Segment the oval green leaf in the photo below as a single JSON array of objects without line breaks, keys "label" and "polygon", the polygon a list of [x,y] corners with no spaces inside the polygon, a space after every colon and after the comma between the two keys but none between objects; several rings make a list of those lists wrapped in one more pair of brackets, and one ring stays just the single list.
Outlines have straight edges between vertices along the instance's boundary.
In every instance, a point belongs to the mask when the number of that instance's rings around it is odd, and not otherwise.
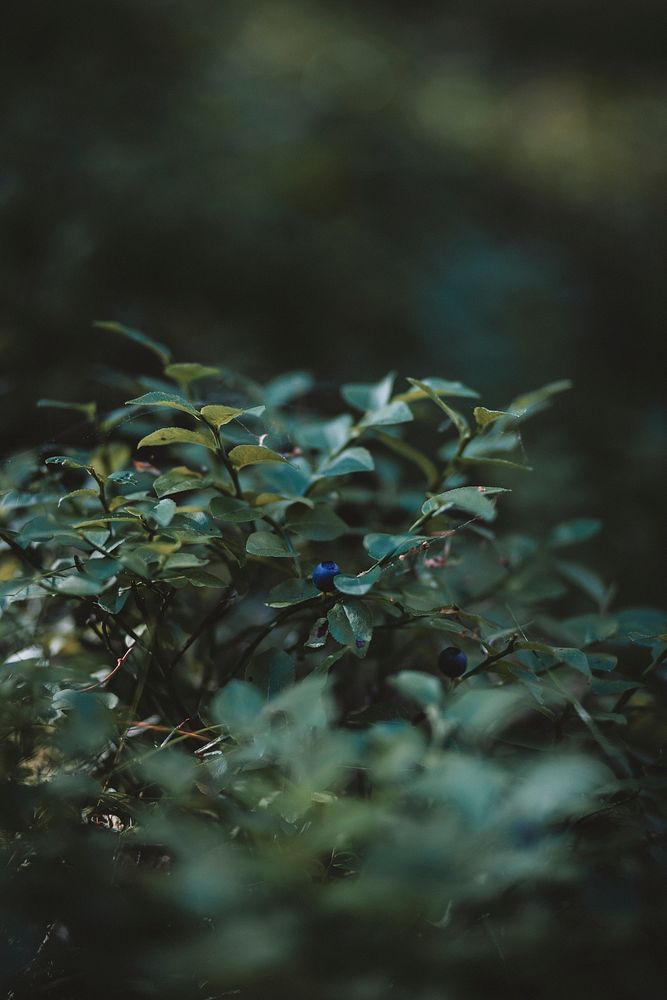
[{"label": "oval green leaf", "polygon": [[199,413],[196,408],[183,398],[176,394],[159,391],[151,391],[139,397],[126,401],[125,405],[132,405],[152,407],[162,407],[176,409],[185,412],[198,419]]},{"label": "oval green leaf", "polygon": [[203,446],[214,452],[218,449],[213,435],[209,430],[195,431],[174,427],[158,429],[143,438],[138,444],[136,448],[149,447],[156,447],[174,444],[194,444]]},{"label": "oval green leaf", "polygon": [[251,534],[246,541],[246,552],[251,555],[254,555],[273,558],[280,558],[291,557],[292,554],[283,539],[277,535],[269,531],[259,531]]},{"label": "oval green leaf", "polygon": [[257,445],[240,445],[233,448],[229,453],[229,458],[238,470],[250,465],[266,462],[277,462],[286,463],[286,459],[281,455],[268,448]]}]

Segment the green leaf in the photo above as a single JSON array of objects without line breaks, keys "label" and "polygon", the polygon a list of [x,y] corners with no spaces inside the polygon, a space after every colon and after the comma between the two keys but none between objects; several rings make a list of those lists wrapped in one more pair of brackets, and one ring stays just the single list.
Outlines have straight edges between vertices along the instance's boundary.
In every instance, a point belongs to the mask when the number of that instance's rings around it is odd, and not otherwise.
[{"label": "green leaf", "polygon": [[376,566],[356,576],[352,576],[341,574],[336,575],[334,579],[334,585],[337,590],[343,593],[354,596],[362,596],[370,591],[381,575],[381,568]]},{"label": "green leaf", "polygon": [[60,456],[52,456],[45,459],[45,464],[59,465],[65,468],[77,469],[85,471],[90,473],[92,468],[90,465],[69,456]]},{"label": "green leaf", "polygon": [[487,522],[495,519],[496,513],[495,505],[488,499],[489,495],[510,491],[506,489],[497,487],[470,486],[457,488],[444,492],[430,498],[423,504],[421,509],[423,514],[429,514],[454,507],[458,508],[480,517]]},{"label": "green leaf", "polygon": [[617,633],[618,623],[615,617],[594,614],[572,617],[562,622],[562,632],[572,644],[581,647],[586,646],[609,639]]},{"label": "green leaf", "polygon": [[410,534],[402,534],[370,533],[364,536],[363,543],[364,547],[373,560],[379,560],[389,556],[395,557],[412,549],[418,547],[426,540],[426,536],[421,536]]},{"label": "green leaf", "polygon": [[440,397],[437,392],[426,383],[410,378],[408,378],[408,382],[423,392],[429,398],[445,413],[455,426],[458,432],[460,437],[469,432],[467,420],[459,412],[448,406]]},{"label": "green leaf", "polygon": [[31,577],[16,577],[11,580],[0,583],[0,597],[4,606],[5,602],[11,603],[16,600],[26,600],[34,598],[43,598],[45,592],[41,586],[32,583]]},{"label": "green leaf", "polygon": [[183,541],[201,542],[207,539],[220,537],[220,530],[211,517],[202,510],[190,513],[177,513],[167,529],[168,536]]},{"label": "green leaf", "polygon": [[574,669],[583,674],[590,679],[592,675],[586,654],[581,650],[575,648],[561,647],[553,647],[553,655],[559,660]]},{"label": "green leaf", "polygon": [[345,603],[336,603],[327,616],[331,635],[342,645],[349,647],[357,658],[362,658],[366,655],[372,636],[372,614],[368,608],[363,602]]},{"label": "green leaf", "polygon": [[110,591],[103,595],[100,595],[95,603],[108,613],[114,615],[118,614],[123,608],[127,601],[130,592],[129,588],[122,591]]},{"label": "green leaf", "polygon": [[24,547],[29,542],[37,542],[49,540],[53,538],[63,541],[70,538],[79,540],[76,532],[56,521],[52,515],[34,517],[25,522],[18,533],[11,533],[16,540]]},{"label": "green leaf", "polygon": [[84,414],[88,420],[94,420],[97,410],[97,405],[95,402],[83,403],[77,403],[48,399],[39,399],[36,405],[39,408],[46,408],[61,409],[80,412]]},{"label": "green leaf", "polygon": [[228,457],[237,469],[241,469],[247,466],[267,462],[275,462],[286,463],[286,459],[281,455],[265,447],[253,445],[240,445],[233,448],[229,453]]},{"label": "green leaf", "polygon": [[270,699],[277,695],[286,688],[291,686],[295,680],[295,663],[293,658],[283,650],[271,649],[255,657],[246,672],[246,679],[254,684],[264,693],[266,698]]},{"label": "green leaf", "polygon": [[367,413],[360,422],[360,427],[372,427],[382,425],[394,425],[409,422],[413,420],[412,412],[405,402],[399,401],[394,401]]},{"label": "green leaf", "polygon": [[[519,435],[514,430],[502,430],[498,424],[487,434],[475,436],[466,444],[465,458],[488,458],[499,454],[504,455],[521,447],[522,443]],[[451,444],[446,446],[448,453],[447,455],[444,448],[439,455],[444,458],[450,458],[456,447]]]},{"label": "green leaf", "polygon": [[118,470],[107,477],[108,481],[116,484],[121,487],[138,487],[140,480],[147,474],[128,470]]},{"label": "green leaf", "polygon": [[245,501],[235,498],[230,497],[216,496],[210,502],[209,509],[212,515],[224,521],[235,523],[240,523],[254,521],[262,517],[262,513],[257,509],[252,507]]},{"label": "green leaf", "polygon": [[523,686],[513,685],[496,688],[483,687],[466,691],[456,698],[447,699],[444,708],[444,717],[447,722],[456,725],[466,741],[487,743],[498,733],[509,726],[526,712],[530,696]]},{"label": "green leaf", "polygon": [[661,609],[650,607],[632,607],[621,610],[616,616],[618,623],[618,633],[615,637],[615,641],[622,643],[634,643],[644,646],[652,646],[657,637],[667,632],[667,612]]},{"label": "green leaf", "polygon": [[264,699],[258,689],[248,682],[233,679],[214,696],[211,706],[212,716],[234,736],[241,736],[250,735],[255,727],[257,718],[264,707]]},{"label": "green leaf", "polygon": [[338,451],[348,442],[353,424],[352,415],[345,413],[331,420],[321,421],[313,421],[296,428],[297,441],[301,446],[328,454]]},{"label": "green leaf", "polygon": [[600,530],[603,524],[600,520],[592,518],[578,518],[557,525],[553,530],[549,539],[549,545],[553,547],[563,547],[584,542],[595,536]]},{"label": "green leaf", "polygon": [[220,589],[225,585],[225,581],[206,570],[194,568],[195,569],[184,569],[181,574],[186,580],[194,586],[200,588],[213,588]]},{"label": "green leaf", "polygon": [[166,446],[176,444],[200,445],[214,452],[217,450],[217,444],[210,430],[206,429],[193,431],[177,427],[170,427],[157,430],[147,435],[139,441],[137,448]]},{"label": "green leaf", "polygon": [[246,542],[246,551],[251,555],[278,558],[290,557],[292,554],[283,539],[277,535],[269,531],[260,531],[250,534]]},{"label": "green leaf", "polygon": [[531,415],[540,411],[549,403],[552,396],[572,388],[573,383],[567,379],[552,382],[538,389],[515,398],[507,409],[519,417]]},{"label": "green leaf", "polygon": [[123,325],[117,322],[97,321],[92,325],[99,329],[103,329],[123,336],[155,353],[165,365],[171,362],[171,353],[167,347],[149,337],[141,332]]},{"label": "green leaf", "polygon": [[356,409],[366,412],[380,409],[386,405],[390,399],[396,375],[393,371],[376,384],[346,384],[341,387],[341,394],[344,400]]},{"label": "green leaf", "polygon": [[85,565],[85,575],[95,580],[105,582],[115,576],[121,568],[121,564],[118,560],[104,557],[98,558],[95,557],[88,560]]},{"label": "green leaf", "polygon": [[475,457],[464,455],[458,459],[459,464],[466,466],[469,465],[479,465],[479,464],[502,468],[502,467],[524,471],[533,471],[532,467],[528,465],[510,460],[484,456],[480,455]]},{"label": "green leaf", "polygon": [[80,529],[102,525],[116,523],[132,523],[136,525],[140,525],[141,521],[139,515],[127,513],[119,514],[102,514],[100,516],[81,521],[72,526],[76,529]]},{"label": "green leaf", "polygon": [[75,596],[97,596],[104,588],[103,582],[80,575],[73,575],[55,579],[50,582],[54,589],[60,593]]},{"label": "green leaf", "polygon": [[577,586],[598,604],[603,604],[607,596],[608,588],[599,576],[586,567],[569,561],[557,560],[555,565],[560,574],[566,579]]},{"label": "green leaf", "polygon": [[186,400],[177,394],[158,391],[151,391],[126,402],[125,405],[134,405],[138,406],[170,408],[179,410],[199,419],[199,413],[195,407]]},{"label": "green leaf", "polygon": [[328,728],[329,721],[333,714],[333,707],[329,693],[326,689],[329,685],[325,675],[316,676],[311,675],[288,687],[277,696],[272,704],[272,710],[285,714],[290,733],[305,739],[307,743],[291,744],[295,751],[302,753],[305,746],[312,745],[313,736],[317,731],[322,732]]},{"label": "green leaf", "polygon": [[516,650],[524,649],[550,657],[558,663],[564,663],[574,669],[588,677],[592,677],[591,671],[586,654],[582,650],[571,647],[555,647],[543,642],[522,640],[516,643]]},{"label": "green leaf", "polygon": [[199,474],[185,467],[177,467],[157,477],[153,483],[153,488],[157,496],[161,498],[166,495],[188,491],[202,489],[207,485],[207,481]]},{"label": "green leaf", "polygon": [[197,363],[173,363],[164,368],[164,372],[167,376],[182,384],[187,385],[196,380],[205,377],[219,375],[220,373],[219,369],[214,367],[202,365]]},{"label": "green leaf", "polygon": [[374,463],[371,455],[364,447],[354,447],[346,450],[319,468],[317,475],[321,477],[330,477],[350,474],[352,473],[373,471]]},{"label": "green leaf", "polygon": [[542,680],[540,677],[529,670],[522,669],[514,664],[507,664],[507,668],[511,675],[513,676],[524,686],[539,705],[544,706],[545,700],[540,687]]},{"label": "green leaf", "polygon": [[388,683],[402,694],[410,698],[423,708],[440,705],[443,697],[443,690],[441,682],[435,676],[421,671],[404,670],[388,678]]},{"label": "green leaf", "polygon": [[164,562],[163,569],[166,571],[196,568],[207,566],[210,560],[201,558],[190,551],[181,551],[171,553]]},{"label": "green leaf", "polygon": [[72,500],[79,498],[93,498],[99,501],[99,494],[98,490],[92,489],[77,489],[61,497],[58,501],[58,506],[59,508],[65,501]]},{"label": "green leaf", "polygon": [[243,414],[244,410],[233,407],[215,404],[202,407],[201,414],[210,424],[218,428],[230,422]]},{"label": "green leaf", "polygon": [[500,419],[506,417],[512,418],[519,415],[507,411],[491,410],[483,406],[478,406],[473,409],[473,414],[479,430],[483,430],[488,426]]},{"label": "green leaf", "polygon": [[171,522],[177,509],[176,504],[172,499],[161,499],[147,517],[154,519],[160,527],[167,527]]},{"label": "green leaf", "polygon": [[[614,679],[594,677],[591,686],[591,690],[594,694],[607,695],[618,695],[628,691],[642,690],[644,686],[638,680],[629,681],[618,679]],[[628,719],[625,719],[626,724]]]},{"label": "green leaf", "polygon": [[0,511],[5,512],[22,509],[56,501],[61,498],[59,494],[45,490],[38,493],[30,491],[9,490],[0,492]]},{"label": "green leaf", "polygon": [[296,371],[278,376],[264,386],[264,396],[267,406],[274,408],[280,408],[293,399],[310,391],[314,385],[314,378],[306,371]]},{"label": "green leaf", "polygon": [[614,670],[617,664],[618,660],[616,656],[612,654],[595,652],[588,652],[586,655],[591,669],[601,671],[606,673]]},{"label": "green leaf", "polygon": [[279,584],[271,590],[268,596],[267,606],[275,608],[286,607],[316,598],[321,596],[319,591],[310,580],[290,579]]},{"label": "green leaf", "polygon": [[347,525],[335,512],[330,506],[323,504],[318,504],[311,510],[300,505],[295,505],[290,511],[285,523],[288,529],[301,535],[304,539],[316,541],[328,541],[339,537],[349,530]]},{"label": "green leaf", "polygon": [[[434,377],[430,377],[419,380],[423,385],[428,387],[440,396],[448,396],[464,398],[479,398],[479,393],[458,381],[449,381]],[[406,402],[410,402],[425,398],[429,395],[424,389],[415,388],[394,397],[397,400],[402,400]]]}]

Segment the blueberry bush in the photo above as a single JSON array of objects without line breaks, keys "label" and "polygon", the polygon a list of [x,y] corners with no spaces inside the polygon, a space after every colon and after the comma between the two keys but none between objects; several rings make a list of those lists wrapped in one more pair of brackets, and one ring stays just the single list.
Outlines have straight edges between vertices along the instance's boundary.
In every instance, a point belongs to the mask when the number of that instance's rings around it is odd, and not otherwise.
[{"label": "blueberry bush", "polygon": [[304,372],[290,372],[262,385],[220,367],[174,362],[167,347],[111,322],[100,327],[143,344],[152,374],[115,378],[118,405],[102,415],[94,404],[40,400],[41,407],[70,407],[83,428],[77,446],[45,446],[3,464],[0,503],[0,976],[8,997],[130,997],[464,1000],[492,993],[516,997],[630,996],[657,966],[664,923],[665,823],[662,692],[667,658],[667,615],[657,608],[615,608],[613,590],[571,553],[601,529],[592,517],[546,526],[540,539],[501,527],[529,467],[520,432],[570,384],[561,380],[512,400],[503,410],[485,408],[467,385],[437,377],[342,385],[337,404]]}]

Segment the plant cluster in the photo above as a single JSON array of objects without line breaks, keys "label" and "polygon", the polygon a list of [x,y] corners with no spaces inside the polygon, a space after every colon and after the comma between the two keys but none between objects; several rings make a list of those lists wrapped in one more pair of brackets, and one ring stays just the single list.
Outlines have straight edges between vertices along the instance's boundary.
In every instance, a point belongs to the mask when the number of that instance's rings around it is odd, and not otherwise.
[{"label": "plant cluster", "polygon": [[118,324],[101,324],[144,345],[160,361],[159,375],[117,378],[129,401],[101,417],[93,403],[75,404],[86,428],[86,445],[19,456],[4,465],[0,511],[0,810],[2,971],[11,997],[48,996],[374,998],[473,998],[488,990],[547,997],[586,995],[608,975],[620,997],[653,952],[662,926],[665,820],[660,689],[667,657],[667,615],[654,608],[614,609],[613,590],[569,553],[601,527],[589,517],[558,524],[538,540],[495,529],[509,487],[488,484],[492,477],[516,485],[527,469],[520,428],[570,383],[557,382],[513,400],[505,410],[486,409],[466,385],[433,377],[342,386],[344,413],[324,412],[316,384],[303,371],[284,375],[263,386],[218,367],[174,362],[164,346]]}]

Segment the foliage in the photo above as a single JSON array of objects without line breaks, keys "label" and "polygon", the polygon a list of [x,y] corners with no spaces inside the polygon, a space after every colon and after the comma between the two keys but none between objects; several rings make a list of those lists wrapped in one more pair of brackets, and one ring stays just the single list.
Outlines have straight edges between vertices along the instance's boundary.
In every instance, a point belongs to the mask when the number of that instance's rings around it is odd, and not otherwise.
[{"label": "foliage", "polygon": [[[1,848],[0,919],[4,933],[3,973],[11,996],[247,997],[464,998],[503,988],[533,996],[588,995],[607,978],[626,996],[661,927],[665,823],[659,690],[667,654],[667,615],[654,608],[615,609],[611,589],[569,553],[600,529],[590,518],[556,525],[541,539],[496,531],[509,490],[489,484],[497,470],[527,475],[520,428],[570,384],[557,381],[493,411],[478,404],[474,389],[434,377],[342,386],[343,413],[322,414],[317,386],[303,371],[284,375],[263,386],[221,369],[173,361],[168,350],[136,332],[106,323],[154,352],[165,366],[162,378],[118,379],[130,402],[101,417],[92,405],[73,404],[95,430],[89,450],[25,457],[5,466],[0,519]],[[437,666],[442,650],[463,650],[464,676],[454,680]],[[310,581],[314,566],[336,560],[342,571],[322,593]]]}]

